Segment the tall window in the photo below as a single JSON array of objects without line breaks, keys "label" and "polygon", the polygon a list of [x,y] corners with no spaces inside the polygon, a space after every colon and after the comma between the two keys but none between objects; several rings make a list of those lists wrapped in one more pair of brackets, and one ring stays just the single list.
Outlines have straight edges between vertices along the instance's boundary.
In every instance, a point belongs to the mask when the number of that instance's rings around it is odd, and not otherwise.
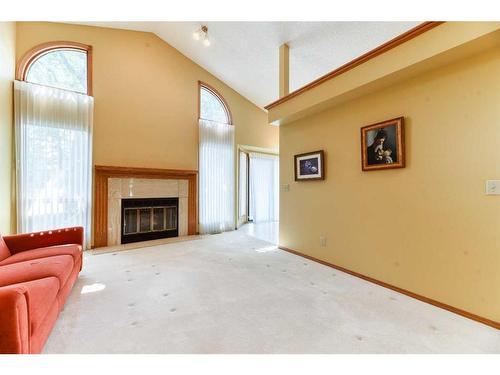
[{"label": "tall window", "polygon": [[91,48],[76,44],[78,48],[70,48],[71,42],[59,45],[45,44],[30,51],[21,61],[15,86],[15,120],[16,142],[18,226],[19,232],[27,232],[73,226],[84,226],[87,246],[90,238],[92,135],[93,98],[87,94],[91,92],[89,55]]},{"label": "tall window", "polygon": [[200,190],[199,196],[200,202],[200,233],[217,233],[233,229],[235,224],[234,218],[234,129],[229,109],[223,98],[212,88],[207,85],[200,83],[199,89],[200,101],[199,114],[200,139],[199,166]]}]

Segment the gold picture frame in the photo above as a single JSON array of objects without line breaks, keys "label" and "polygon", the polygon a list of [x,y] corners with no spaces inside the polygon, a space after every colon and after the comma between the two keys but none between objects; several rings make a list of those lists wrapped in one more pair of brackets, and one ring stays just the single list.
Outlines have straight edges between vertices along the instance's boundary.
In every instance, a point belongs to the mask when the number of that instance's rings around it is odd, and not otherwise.
[{"label": "gold picture frame", "polygon": [[361,156],[362,170],[366,171],[386,169],[405,168],[405,149],[404,126],[404,117],[399,117],[393,119],[365,126],[361,128]]}]

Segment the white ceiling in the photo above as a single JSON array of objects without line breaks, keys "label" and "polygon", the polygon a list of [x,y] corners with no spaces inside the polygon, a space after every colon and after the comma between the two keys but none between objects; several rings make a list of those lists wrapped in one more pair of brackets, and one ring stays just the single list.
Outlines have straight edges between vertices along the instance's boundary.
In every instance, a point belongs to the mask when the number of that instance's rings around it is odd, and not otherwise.
[{"label": "white ceiling", "polygon": [[[278,49],[281,44],[288,43],[290,50],[290,91],[295,90],[338,67],[419,24],[419,22],[89,22],[79,23],[83,24],[152,32],[217,77],[258,106],[263,107],[278,98]],[[207,26],[211,45],[206,47],[200,42],[193,39],[192,35],[202,24]]]}]

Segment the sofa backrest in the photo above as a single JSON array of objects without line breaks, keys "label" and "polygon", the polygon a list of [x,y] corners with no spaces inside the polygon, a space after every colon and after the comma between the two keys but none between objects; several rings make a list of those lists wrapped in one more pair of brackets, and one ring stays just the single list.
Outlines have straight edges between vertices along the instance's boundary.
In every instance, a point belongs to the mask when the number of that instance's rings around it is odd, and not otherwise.
[{"label": "sofa backrest", "polygon": [[0,234],[0,262],[7,258],[11,256],[11,255],[10,251],[5,242],[3,239],[3,238]]}]

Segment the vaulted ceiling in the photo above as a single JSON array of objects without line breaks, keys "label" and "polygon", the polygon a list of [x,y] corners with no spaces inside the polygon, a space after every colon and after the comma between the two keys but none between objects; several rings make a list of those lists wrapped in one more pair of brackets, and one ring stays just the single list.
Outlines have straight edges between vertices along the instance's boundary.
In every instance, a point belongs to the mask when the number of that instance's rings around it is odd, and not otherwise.
[{"label": "vaulted ceiling", "polygon": [[[351,60],[416,26],[420,22],[87,22],[81,24],[152,32],[257,105],[262,107],[278,98],[278,49],[281,44],[286,43],[290,46],[290,91],[295,90]],[[207,47],[192,38],[193,32],[202,25],[207,25],[211,45]]]}]

